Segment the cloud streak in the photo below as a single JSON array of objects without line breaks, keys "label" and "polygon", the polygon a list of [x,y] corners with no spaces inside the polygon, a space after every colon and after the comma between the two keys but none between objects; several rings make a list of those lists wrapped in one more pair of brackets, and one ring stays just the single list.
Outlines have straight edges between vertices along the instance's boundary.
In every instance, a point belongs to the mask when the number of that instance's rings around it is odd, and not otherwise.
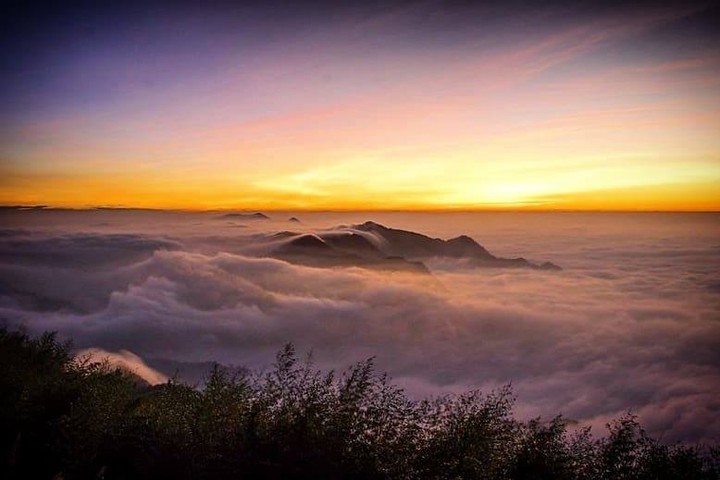
[{"label": "cloud streak", "polygon": [[131,352],[124,350],[117,352],[108,352],[101,349],[93,348],[78,351],[74,354],[78,362],[106,363],[112,367],[119,368],[127,371],[137,376],[146,382],[151,385],[155,385],[164,383],[168,381],[168,377],[146,365],[141,358]]},{"label": "cloud streak", "polygon": [[[551,2],[535,7],[511,3],[477,6],[443,2],[413,2],[393,9],[360,5],[321,9],[333,19],[299,7],[208,8],[205,15],[180,8],[154,22],[133,20],[131,14],[98,7],[97,38],[83,36],[86,26],[47,20],[49,31],[62,30],[68,41],[27,45],[44,23],[8,25],[5,52],[18,57],[0,80],[10,108],[0,124],[2,189],[0,203],[86,206],[100,196],[105,202],[168,208],[267,206],[283,208],[355,208],[368,196],[381,197],[386,208],[479,207],[507,204],[519,207],[565,191],[551,171],[540,176],[522,173],[530,163],[551,163],[564,179],[586,171],[598,156],[624,159],[607,172],[592,172],[593,185],[610,190],[618,178],[633,179],[639,185],[659,160],[671,171],[665,178],[684,174],[691,159],[693,176],[717,178],[712,159],[717,156],[719,37],[702,22],[718,13],[700,1],[662,7],[651,3],[596,6],[574,2]],[[716,198],[707,199],[699,208],[717,208]],[[661,203],[663,194],[653,194],[648,203]],[[372,187],[356,194],[359,184]]]}]

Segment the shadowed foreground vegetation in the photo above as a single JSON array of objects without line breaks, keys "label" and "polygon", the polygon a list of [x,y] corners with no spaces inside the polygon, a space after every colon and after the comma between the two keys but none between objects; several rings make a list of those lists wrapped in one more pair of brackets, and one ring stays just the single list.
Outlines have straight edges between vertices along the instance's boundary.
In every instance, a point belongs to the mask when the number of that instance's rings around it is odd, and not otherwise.
[{"label": "shadowed foreground vegetation", "polygon": [[374,372],[372,361],[360,363],[341,375],[318,373],[309,362],[299,362],[291,345],[279,352],[273,370],[262,374],[243,374],[216,367],[202,390],[173,381],[152,388],[131,374],[104,364],[74,361],[67,345],[59,343],[51,333],[33,339],[23,333],[0,330],[0,394],[2,478],[75,479],[210,478],[427,479],[720,479],[718,450],[675,445],[666,447],[647,437],[633,417],[628,415],[608,425],[608,436],[594,440],[586,430],[570,435],[563,420],[521,422],[512,418],[512,397],[508,388],[484,396],[477,392],[417,402],[409,400],[402,391]]}]

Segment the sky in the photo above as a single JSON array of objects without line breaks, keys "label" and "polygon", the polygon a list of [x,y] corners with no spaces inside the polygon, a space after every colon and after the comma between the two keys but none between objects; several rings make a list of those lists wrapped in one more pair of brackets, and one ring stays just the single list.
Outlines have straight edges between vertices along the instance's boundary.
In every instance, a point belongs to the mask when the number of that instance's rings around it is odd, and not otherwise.
[{"label": "sky", "polygon": [[720,210],[720,7],[717,2],[464,1],[362,2],[166,2],[3,2],[0,19],[0,204],[82,208],[101,206],[183,209],[412,210],[556,209],[583,210]]}]

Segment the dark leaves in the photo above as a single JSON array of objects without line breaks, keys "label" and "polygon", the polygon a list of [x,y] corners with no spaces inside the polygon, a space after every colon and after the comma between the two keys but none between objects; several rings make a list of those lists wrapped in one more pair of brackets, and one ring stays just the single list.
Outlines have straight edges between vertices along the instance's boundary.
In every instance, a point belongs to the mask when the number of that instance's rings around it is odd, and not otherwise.
[{"label": "dark leaves", "polygon": [[271,478],[528,479],[718,479],[718,451],[686,446],[665,446],[648,437],[633,416],[626,415],[608,425],[608,436],[595,440],[586,429],[570,434],[562,416],[545,423],[540,418],[523,423],[512,417],[513,395],[508,387],[484,396],[480,391],[416,402],[375,372],[372,359],[359,363],[341,375],[316,371],[310,357],[302,363],[289,343],[278,353],[273,370],[261,375],[215,366],[202,390],[173,381],[151,388],[129,373],[101,364],[74,360],[51,333],[33,340],[21,332],[0,331],[0,414],[3,464],[0,473],[3,478],[52,478],[61,472],[63,478],[219,478]]}]

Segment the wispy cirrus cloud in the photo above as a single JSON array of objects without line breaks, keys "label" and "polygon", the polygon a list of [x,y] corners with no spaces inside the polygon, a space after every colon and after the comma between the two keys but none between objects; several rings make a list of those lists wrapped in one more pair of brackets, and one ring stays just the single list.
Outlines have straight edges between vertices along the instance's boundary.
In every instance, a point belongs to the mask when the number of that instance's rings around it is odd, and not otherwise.
[{"label": "wispy cirrus cloud", "polygon": [[[73,62],[54,64],[60,82],[38,85],[35,98],[46,98],[43,109],[28,108],[5,116],[0,130],[7,203],[29,202],[82,205],[105,188],[109,203],[131,203],[144,206],[185,207],[191,197],[196,207],[241,204],[231,192],[246,191],[260,204],[326,208],[328,198],[341,209],[357,204],[329,179],[292,191],[298,202],[276,189],[257,188],[276,175],[286,180],[311,176],[319,170],[338,171],[367,185],[377,181],[370,166],[375,160],[392,167],[384,189],[400,198],[406,191],[437,192],[426,197],[408,196],[403,206],[432,207],[455,198],[447,206],[481,207],[509,202],[504,196],[492,198],[491,192],[538,180],[551,190],[555,179],[514,178],[529,162],[550,162],[561,157],[564,176],[587,169],[587,157],[623,157],[632,170],[653,171],[637,154],[650,149],[664,163],[672,164],[682,151],[710,168],[705,154],[716,152],[718,53],[720,44],[702,22],[714,12],[708,5],[567,5],[562,2],[523,10],[501,5],[465,6],[420,2],[390,10],[358,6],[331,10],[334,22],[317,22],[313,15],[265,17],[262,9],[245,12],[249,19],[259,15],[267,29],[243,24],[242,16],[214,15],[198,18],[176,11],[160,30],[169,34],[153,43],[156,34],[141,27],[137,38],[108,35],[99,47],[64,52],[65,43],[50,49],[57,58],[72,53]],[[631,176],[620,168],[610,176],[594,178],[599,187],[613,189],[612,178]],[[535,188],[511,200],[517,207],[536,202]],[[463,188],[452,175],[459,171],[478,189]],[[88,83],[86,95],[62,95]],[[434,185],[428,186],[426,176],[413,174],[418,169],[431,172]],[[123,189],[112,186],[123,182],[131,197],[121,200]],[[27,183],[42,185],[30,199]],[[188,32],[188,38],[175,38],[180,26]],[[131,48],[144,38],[148,48]]]}]

